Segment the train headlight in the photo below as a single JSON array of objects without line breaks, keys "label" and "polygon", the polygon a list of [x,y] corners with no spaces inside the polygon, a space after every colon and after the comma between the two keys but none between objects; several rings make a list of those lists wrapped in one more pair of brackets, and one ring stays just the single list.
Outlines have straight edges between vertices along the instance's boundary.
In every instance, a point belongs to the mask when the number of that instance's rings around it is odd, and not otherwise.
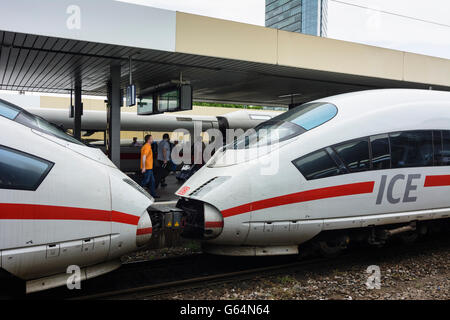
[{"label": "train headlight", "polygon": [[123,181],[145,196],[149,199],[153,201],[154,201],[153,197],[138,184],[136,182],[129,178],[124,178]]},{"label": "train headlight", "polygon": [[231,178],[230,176],[222,176],[218,177],[215,177],[211,179],[206,182],[189,194],[189,196],[194,197],[201,197],[205,195],[219,186]]}]

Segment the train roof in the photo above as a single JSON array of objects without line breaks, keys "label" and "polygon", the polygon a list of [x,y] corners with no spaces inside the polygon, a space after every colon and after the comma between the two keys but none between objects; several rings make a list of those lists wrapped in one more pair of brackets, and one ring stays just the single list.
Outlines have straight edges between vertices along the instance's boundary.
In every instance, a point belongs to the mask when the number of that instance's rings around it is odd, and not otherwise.
[{"label": "train roof", "polygon": [[314,102],[331,103],[337,107],[338,111],[336,116],[332,119],[298,137],[302,142],[302,149],[306,154],[328,146],[358,138],[387,133],[411,130],[450,130],[450,92],[427,90],[403,89],[377,89],[337,95],[314,101]]},{"label": "train roof", "polygon": [[450,92],[444,91],[413,89],[377,89],[373,90],[368,90],[342,94],[324,98],[313,101],[314,102],[327,102],[335,104],[338,108],[347,105],[354,105],[360,107],[364,106],[367,107],[388,106],[421,102],[450,102]]}]

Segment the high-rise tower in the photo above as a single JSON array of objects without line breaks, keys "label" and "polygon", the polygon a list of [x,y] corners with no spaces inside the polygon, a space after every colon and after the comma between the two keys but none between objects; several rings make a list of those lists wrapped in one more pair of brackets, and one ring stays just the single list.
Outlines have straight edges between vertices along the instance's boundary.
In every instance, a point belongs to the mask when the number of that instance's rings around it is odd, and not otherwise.
[{"label": "high-rise tower", "polygon": [[296,32],[325,37],[327,34],[327,14],[328,0],[266,0],[266,18],[265,23],[266,27],[276,28],[283,30]]}]

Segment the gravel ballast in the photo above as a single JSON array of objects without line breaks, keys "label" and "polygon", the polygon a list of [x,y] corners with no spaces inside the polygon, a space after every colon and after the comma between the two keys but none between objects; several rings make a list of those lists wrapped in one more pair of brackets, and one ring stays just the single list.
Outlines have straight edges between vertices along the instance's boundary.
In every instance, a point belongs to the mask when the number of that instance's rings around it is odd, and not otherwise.
[{"label": "gravel ballast", "polygon": [[[333,266],[333,262],[319,269],[311,270],[305,268],[291,271],[281,275],[275,275],[261,276],[248,280],[229,283],[154,297],[152,299],[212,300],[330,300],[445,300],[450,299],[450,271],[448,267],[450,263],[450,246],[447,242],[442,245],[435,246],[431,244],[423,250],[411,253],[402,253],[401,247],[394,250],[370,248],[367,250],[376,250],[374,255],[366,261]],[[372,290],[366,284],[371,274],[367,273],[368,266],[379,266],[380,276],[380,288],[376,289],[376,281],[370,281]]]}]

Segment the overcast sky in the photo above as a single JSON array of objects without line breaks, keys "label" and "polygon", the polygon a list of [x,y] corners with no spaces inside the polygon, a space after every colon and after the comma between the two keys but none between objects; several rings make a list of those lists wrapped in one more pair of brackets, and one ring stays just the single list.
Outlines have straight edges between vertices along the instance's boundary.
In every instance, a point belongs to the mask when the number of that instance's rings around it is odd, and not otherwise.
[{"label": "overcast sky", "polygon": [[[434,56],[450,59],[450,0],[345,0],[339,1],[329,0],[328,38],[338,39]],[[265,17],[265,0],[119,0],[126,2],[191,13],[264,26]],[[435,24],[392,15],[372,10],[351,6],[340,2],[345,2],[384,11],[438,23]]]}]

